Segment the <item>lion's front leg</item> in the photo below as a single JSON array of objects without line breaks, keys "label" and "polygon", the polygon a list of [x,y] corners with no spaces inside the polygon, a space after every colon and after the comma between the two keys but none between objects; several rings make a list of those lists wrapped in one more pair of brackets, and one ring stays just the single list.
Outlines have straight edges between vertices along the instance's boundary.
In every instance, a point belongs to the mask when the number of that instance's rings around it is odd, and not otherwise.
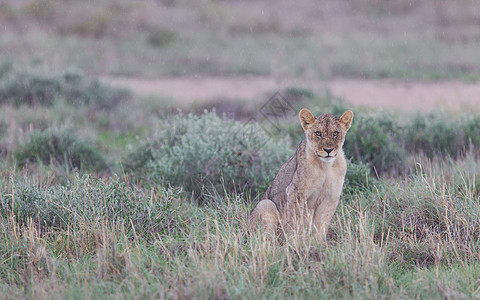
[{"label": "lion's front leg", "polygon": [[298,233],[301,231],[307,230],[311,225],[312,221],[312,214],[309,210],[307,206],[307,200],[306,191],[295,186],[296,185],[291,184],[286,191],[287,196],[287,200],[285,208],[285,222],[284,226],[288,231]]},{"label": "lion's front leg", "polygon": [[318,238],[325,241],[328,229],[339,202],[339,197],[334,197],[336,198],[324,199],[319,206],[315,209],[313,224],[317,233]]}]

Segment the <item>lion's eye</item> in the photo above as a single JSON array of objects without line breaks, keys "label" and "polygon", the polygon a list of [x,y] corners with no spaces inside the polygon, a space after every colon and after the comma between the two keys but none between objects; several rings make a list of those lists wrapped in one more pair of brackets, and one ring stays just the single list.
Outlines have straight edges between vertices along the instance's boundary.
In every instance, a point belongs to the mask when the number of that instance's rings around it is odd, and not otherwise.
[{"label": "lion's eye", "polygon": [[340,133],[337,131],[336,131],[332,133],[332,135],[335,139],[338,135]]},{"label": "lion's eye", "polygon": [[318,137],[321,137],[322,136],[321,132],[317,131],[315,131],[315,135]]}]

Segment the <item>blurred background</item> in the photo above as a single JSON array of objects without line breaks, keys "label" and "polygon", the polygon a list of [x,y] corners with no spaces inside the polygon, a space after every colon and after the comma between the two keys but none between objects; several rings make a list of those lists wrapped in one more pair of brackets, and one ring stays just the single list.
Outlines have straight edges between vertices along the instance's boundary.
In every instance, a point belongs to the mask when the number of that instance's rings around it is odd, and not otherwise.
[{"label": "blurred background", "polygon": [[227,112],[232,102],[264,103],[274,92],[293,87],[340,97],[353,105],[391,107],[407,111],[439,109],[459,110],[463,107],[474,108],[480,94],[480,86],[475,83],[480,77],[480,4],[473,0],[436,1],[394,0],[304,0],[300,2],[260,0],[254,1],[176,0],[138,1],[116,0],[80,1],[20,0],[12,1],[0,0],[0,75],[12,69],[32,71],[45,74],[57,74],[73,70],[115,85],[127,87],[138,97],[185,108],[193,103],[210,103],[209,107],[222,106]]},{"label": "blurred background", "polygon": [[[133,171],[144,183],[151,179],[157,184],[172,174],[183,174],[183,169],[168,169],[193,163],[192,173],[220,175],[223,167],[228,164],[243,179],[246,175],[238,170],[238,166],[257,166],[261,160],[273,170],[290,155],[304,136],[295,113],[303,107],[311,109],[314,114],[331,113],[339,115],[349,108],[355,112],[355,120],[345,146],[346,154],[354,163],[363,164],[378,176],[385,173],[394,176],[411,172],[415,155],[447,155],[454,157],[468,153],[477,153],[480,148],[480,6],[477,1],[457,0],[452,1],[362,0],[289,1],[151,0],[138,1],[116,0],[80,1],[22,0],[10,1],[0,0],[0,150],[5,166],[34,167],[40,162],[39,174],[47,173],[48,166],[53,166],[58,182],[71,175],[71,170],[78,169],[107,174]],[[250,138],[239,138],[246,147],[230,151],[223,164],[219,162],[219,150],[227,144],[238,146],[240,140],[234,134],[246,123],[263,129],[283,147],[274,163],[256,157],[265,137],[257,132]],[[273,95],[280,95],[294,116],[277,122],[273,131],[261,110]],[[250,185],[261,190],[272,174],[257,175],[251,177],[264,179],[261,184],[247,179]],[[152,164],[160,159],[154,171],[161,175],[149,176]],[[168,183],[186,186],[181,176]],[[209,165],[212,160],[219,164],[214,168]],[[209,182],[220,182],[217,177]]]}]

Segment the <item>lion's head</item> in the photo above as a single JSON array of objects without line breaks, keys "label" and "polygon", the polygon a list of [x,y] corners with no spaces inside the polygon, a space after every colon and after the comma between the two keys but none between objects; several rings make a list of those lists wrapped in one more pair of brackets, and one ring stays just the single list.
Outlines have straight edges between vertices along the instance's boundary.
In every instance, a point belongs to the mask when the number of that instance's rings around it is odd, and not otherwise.
[{"label": "lion's head", "polygon": [[333,162],[339,150],[341,150],[344,142],[346,134],[351,125],[353,118],[353,112],[349,110],[344,113],[341,117],[336,117],[330,114],[322,114],[315,118],[309,110],[304,108],[299,112],[299,117],[301,124],[306,136],[307,145],[322,161],[329,162]]}]

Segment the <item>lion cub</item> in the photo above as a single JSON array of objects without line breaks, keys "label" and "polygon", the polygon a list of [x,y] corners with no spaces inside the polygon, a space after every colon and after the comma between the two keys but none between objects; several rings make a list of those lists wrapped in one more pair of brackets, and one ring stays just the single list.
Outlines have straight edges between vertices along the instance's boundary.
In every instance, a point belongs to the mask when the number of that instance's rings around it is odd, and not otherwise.
[{"label": "lion cub", "polygon": [[302,109],[299,114],[299,118],[306,137],[297,148],[296,153],[280,169],[274,180],[265,193],[264,199],[259,202],[251,214],[251,223],[262,223],[269,232],[275,232],[279,224],[288,231],[297,230],[302,226],[309,229],[313,225],[320,239],[325,239],[330,222],[338,204],[344,181],[347,165],[342,147],[344,143],[346,133],[350,127],[353,119],[353,111],[346,111],[340,118],[329,114],[324,114],[315,118],[308,109]]}]

